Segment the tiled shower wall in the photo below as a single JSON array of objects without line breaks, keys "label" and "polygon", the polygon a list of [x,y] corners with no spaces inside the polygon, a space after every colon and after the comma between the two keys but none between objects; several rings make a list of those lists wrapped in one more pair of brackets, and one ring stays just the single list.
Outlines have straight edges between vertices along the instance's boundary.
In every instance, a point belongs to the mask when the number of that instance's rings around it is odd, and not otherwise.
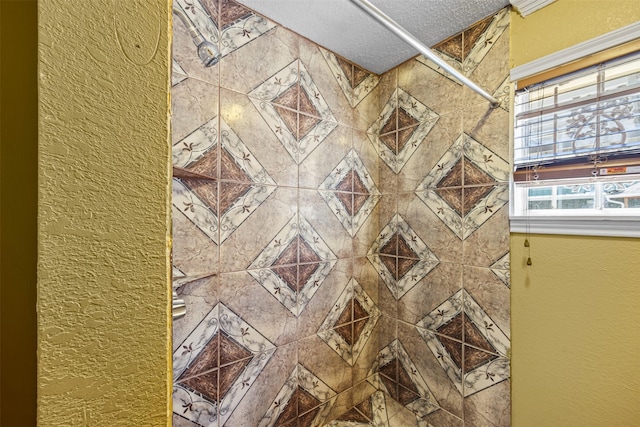
[{"label": "tiled shower wall", "polygon": [[174,6],[182,9],[203,36],[220,47],[222,58],[217,65],[204,68],[184,22],[174,16],[172,112],[174,177],[173,186],[173,286],[187,305],[187,316],[174,322],[174,426],[250,427],[255,426],[509,426],[509,301],[507,204],[508,144],[508,15],[505,10],[438,46],[441,55],[504,102],[493,110],[486,101],[439,72],[435,66],[423,58],[414,59],[380,76],[374,76],[231,0],[176,0]]}]

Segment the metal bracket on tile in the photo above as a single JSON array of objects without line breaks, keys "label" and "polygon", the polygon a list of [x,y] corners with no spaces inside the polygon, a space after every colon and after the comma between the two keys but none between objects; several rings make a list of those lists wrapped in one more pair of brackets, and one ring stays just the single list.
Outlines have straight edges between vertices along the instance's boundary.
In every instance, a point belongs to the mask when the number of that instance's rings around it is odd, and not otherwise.
[{"label": "metal bracket on tile", "polygon": [[177,292],[173,291],[172,306],[172,316],[173,320],[179,319],[185,316],[186,312],[186,304],[184,300],[178,298]]}]

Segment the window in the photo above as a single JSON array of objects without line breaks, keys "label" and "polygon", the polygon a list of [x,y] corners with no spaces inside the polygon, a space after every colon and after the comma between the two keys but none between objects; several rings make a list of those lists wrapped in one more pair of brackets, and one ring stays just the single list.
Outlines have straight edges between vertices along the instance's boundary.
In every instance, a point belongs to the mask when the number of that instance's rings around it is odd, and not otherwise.
[{"label": "window", "polygon": [[541,218],[586,217],[640,218],[640,52],[560,77],[530,86],[516,92],[514,110],[514,160],[512,217]]}]

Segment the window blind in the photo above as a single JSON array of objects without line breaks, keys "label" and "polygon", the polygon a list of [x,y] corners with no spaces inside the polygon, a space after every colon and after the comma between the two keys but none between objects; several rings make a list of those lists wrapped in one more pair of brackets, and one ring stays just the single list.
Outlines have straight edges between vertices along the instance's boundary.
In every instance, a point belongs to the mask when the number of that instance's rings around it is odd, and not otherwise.
[{"label": "window blind", "polygon": [[527,181],[533,179],[556,179],[631,173],[640,173],[640,51],[633,54],[519,90],[515,95],[514,159],[515,181]]}]

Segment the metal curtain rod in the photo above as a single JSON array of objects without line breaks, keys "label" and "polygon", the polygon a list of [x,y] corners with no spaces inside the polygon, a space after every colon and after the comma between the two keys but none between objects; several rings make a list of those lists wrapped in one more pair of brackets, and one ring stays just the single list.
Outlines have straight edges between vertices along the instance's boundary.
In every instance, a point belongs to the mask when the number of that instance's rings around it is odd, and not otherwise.
[{"label": "metal curtain rod", "polygon": [[414,36],[374,5],[367,0],[349,0],[354,4],[375,19],[401,39],[407,43],[465,85],[486,99],[491,103],[492,108],[496,107],[500,104],[498,100],[465,76],[442,59],[434,52]]}]

